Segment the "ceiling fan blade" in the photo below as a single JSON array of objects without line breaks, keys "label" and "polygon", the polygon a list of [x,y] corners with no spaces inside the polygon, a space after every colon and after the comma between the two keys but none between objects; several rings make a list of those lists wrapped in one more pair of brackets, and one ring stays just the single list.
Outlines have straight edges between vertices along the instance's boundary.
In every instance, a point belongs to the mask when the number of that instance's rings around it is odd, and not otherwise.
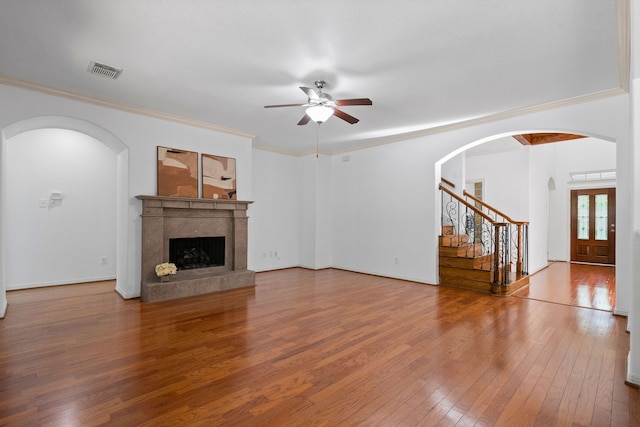
[{"label": "ceiling fan blade", "polygon": [[317,93],[312,89],[307,87],[300,87],[301,90],[307,95],[309,99],[319,99],[319,97]]},{"label": "ceiling fan blade", "polygon": [[356,118],[338,109],[334,109],[334,115],[347,122],[351,124],[354,124],[360,121]]},{"label": "ceiling fan blade", "polygon": [[349,99],[337,100],[335,101],[337,106],[347,106],[368,105],[372,105],[372,101],[368,98],[360,98],[356,99]]},{"label": "ceiling fan blade", "polygon": [[310,115],[309,117],[306,113],[301,120],[296,124],[299,125],[306,125],[310,120]]},{"label": "ceiling fan blade", "polygon": [[297,107],[305,105],[306,104],[302,104],[299,103],[295,104],[289,104],[273,105],[269,105],[263,107],[265,108],[270,108],[289,107]]}]

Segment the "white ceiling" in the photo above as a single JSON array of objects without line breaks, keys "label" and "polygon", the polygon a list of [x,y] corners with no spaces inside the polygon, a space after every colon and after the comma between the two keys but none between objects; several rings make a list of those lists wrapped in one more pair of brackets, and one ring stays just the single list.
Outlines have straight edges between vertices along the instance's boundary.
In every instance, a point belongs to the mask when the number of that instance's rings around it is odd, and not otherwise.
[{"label": "white ceiling", "polygon": [[[629,29],[616,25],[617,9],[625,0],[324,0],[252,0],[0,0],[0,82],[49,88],[138,109],[176,116],[255,136],[255,144],[298,153],[315,150],[317,124],[295,125],[305,113],[302,107],[264,109],[263,105],[307,102],[299,86],[313,87],[314,80],[327,80],[326,91],[336,99],[370,97],[374,106],[342,107],[361,121],[353,126],[333,116],[319,128],[320,147],[329,153],[392,139],[401,133],[414,132],[621,88],[618,66],[628,64],[625,54],[619,55],[618,36]],[[116,81],[89,74],[86,69],[92,59],[124,69]]]}]

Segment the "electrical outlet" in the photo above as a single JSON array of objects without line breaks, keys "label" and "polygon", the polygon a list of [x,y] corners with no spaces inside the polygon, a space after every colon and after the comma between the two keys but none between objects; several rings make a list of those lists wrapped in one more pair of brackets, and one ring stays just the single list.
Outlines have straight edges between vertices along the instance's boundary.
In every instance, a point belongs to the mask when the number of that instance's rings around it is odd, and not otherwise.
[{"label": "electrical outlet", "polygon": [[103,265],[107,265],[108,261],[107,257],[103,257],[105,256],[101,257],[101,264]]},{"label": "electrical outlet", "polygon": [[399,257],[396,256],[395,259],[395,264],[399,264]]},{"label": "electrical outlet", "polygon": [[39,207],[42,208],[46,208],[48,205],[48,200],[46,199],[40,199],[39,202]]}]

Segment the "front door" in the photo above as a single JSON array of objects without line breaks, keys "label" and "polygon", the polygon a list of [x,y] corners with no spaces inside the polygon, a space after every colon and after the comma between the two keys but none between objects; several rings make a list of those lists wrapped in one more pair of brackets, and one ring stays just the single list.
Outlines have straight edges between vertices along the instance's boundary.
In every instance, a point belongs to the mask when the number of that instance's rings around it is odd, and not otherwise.
[{"label": "front door", "polygon": [[606,264],[615,264],[615,188],[604,188],[606,189],[571,190],[571,261]]}]

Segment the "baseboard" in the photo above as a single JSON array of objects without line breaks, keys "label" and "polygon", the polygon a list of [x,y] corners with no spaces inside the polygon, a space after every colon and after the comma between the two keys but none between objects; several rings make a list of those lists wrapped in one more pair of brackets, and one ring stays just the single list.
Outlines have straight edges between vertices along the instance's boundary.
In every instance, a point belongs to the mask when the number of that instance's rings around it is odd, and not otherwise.
[{"label": "baseboard", "polygon": [[614,309],[613,312],[613,314],[619,316],[628,317],[629,313],[628,311],[624,310]]},{"label": "baseboard", "polygon": [[2,305],[0,308],[0,319],[2,319],[5,317],[8,305],[6,298],[2,301]]},{"label": "baseboard", "polygon": [[264,272],[282,270],[296,268],[300,268],[315,271],[323,270],[328,269],[333,269],[357,273],[386,278],[408,281],[423,284],[437,286],[437,284],[432,283],[424,281],[424,280],[409,276],[392,275],[369,271],[367,270],[360,270],[348,268],[339,267],[330,265],[317,267],[308,266],[304,264],[286,267],[280,267],[272,269],[266,270],[256,270],[256,272]]},{"label": "baseboard", "polygon": [[395,275],[391,275],[386,273],[382,273],[365,270],[359,270],[355,269],[332,266],[327,268],[331,268],[346,271],[375,276],[406,281],[412,282],[429,285],[437,286],[437,284],[432,283],[411,276]]},{"label": "baseboard", "polygon": [[[301,267],[298,265],[291,265],[289,266],[279,266],[270,268],[254,269],[255,272],[265,272],[283,270]],[[305,268],[306,267],[302,267],[303,268]]]},{"label": "baseboard", "polygon": [[129,294],[124,290],[121,288],[117,286],[116,286],[115,290],[117,294],[118,294],[124,299],[130,299],[139,298],[140,296],[140,294],[139,293],[135,294]]},{"label": "baseboard", "polygon": [[625,382],[627,385],[632,386],[636,388],[640,388],[640,377],[636,376],[630,374],[630,352],[627,357],[627,378]]},{"label": "baseboard", "polygon": [[314,270],[314,271],[327,269],[334,268],[334,267],[329,265],[321,266],[311,266],[302,264],[295,266],[297,267],[310,270]]},{"label": "baseboard", "polygon": [[82,283],[86,283],[102,281],[115,280],[115,276],[106,276],[104,277],[96,277],[80,279],[66,280],[47,282],[36,283],[28,284],[8,285],[6,289],[8,291],[14,290],[29,289],[44,287],[70,285]]},{"label": "baseboard", "polygon": [[557,261],[550,261],[545,265],[544,265],[540,268],[535,271],[531,272],[528,273],[529,276],[532,276],[537,273],[542,271],[543,270],[547,269],[553,262],[559,262]]}]

